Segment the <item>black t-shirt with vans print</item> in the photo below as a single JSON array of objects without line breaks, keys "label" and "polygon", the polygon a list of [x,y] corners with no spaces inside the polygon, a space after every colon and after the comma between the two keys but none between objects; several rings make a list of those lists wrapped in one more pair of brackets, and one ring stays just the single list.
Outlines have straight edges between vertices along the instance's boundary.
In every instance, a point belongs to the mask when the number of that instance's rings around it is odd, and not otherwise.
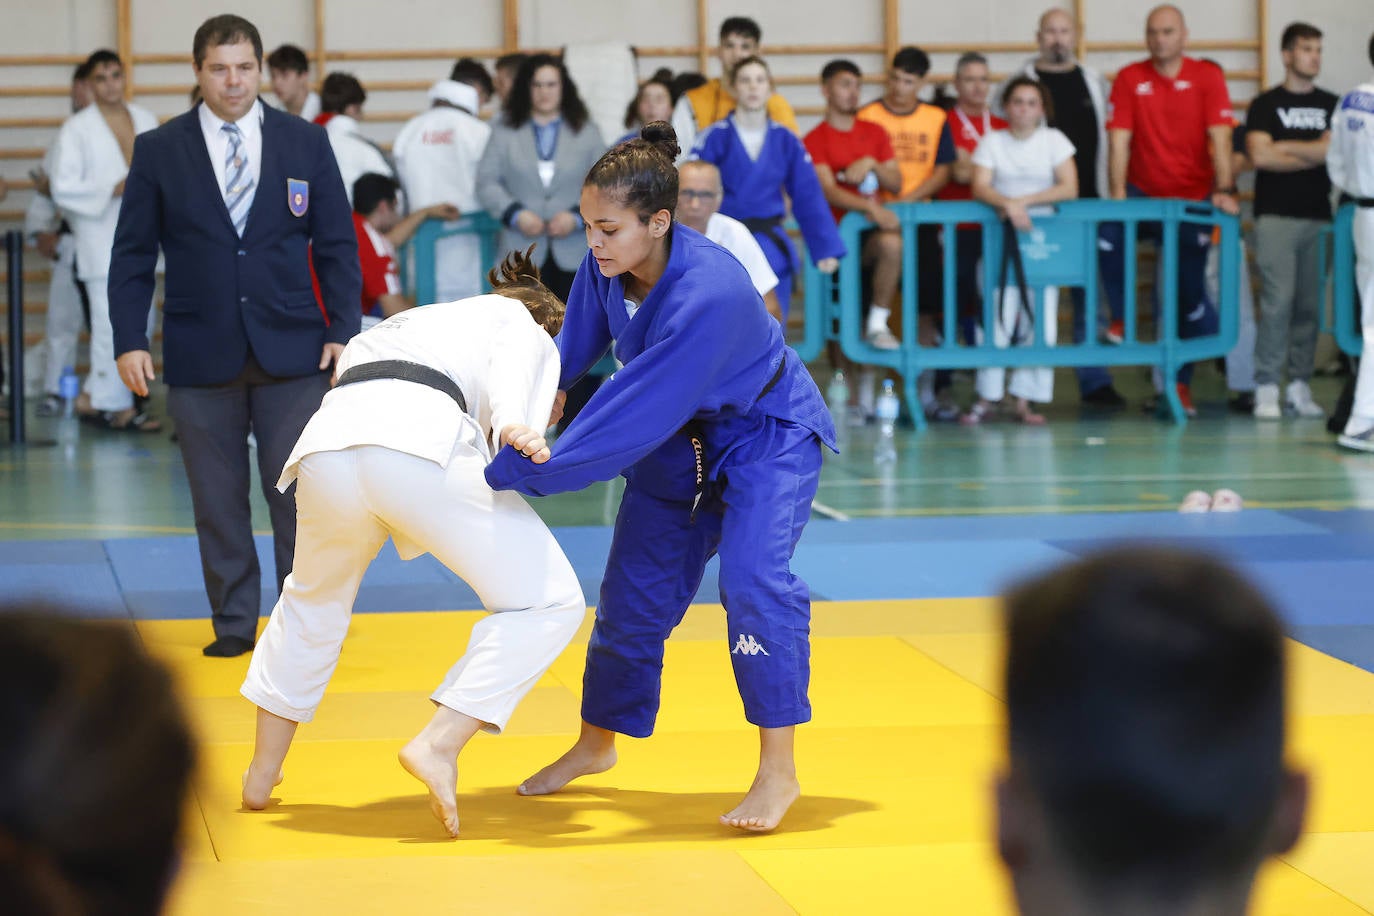
[{"label": "black t-shirt with vans print", "polygon": [[[1250,105],[1246,121],[1247,132],[1261,131],[1269,134],[1275,142],[1317,140],[1330,129],[1332,114],[1338,102],[1336,95],[1317,88],[1304,94],[1293,93],[1280,85],[1257,96]],[[1254,215],[1272,215],[1323,220],[1330,220],[1330,181],[1325,165],[1293,172],[1256,171]]]}]

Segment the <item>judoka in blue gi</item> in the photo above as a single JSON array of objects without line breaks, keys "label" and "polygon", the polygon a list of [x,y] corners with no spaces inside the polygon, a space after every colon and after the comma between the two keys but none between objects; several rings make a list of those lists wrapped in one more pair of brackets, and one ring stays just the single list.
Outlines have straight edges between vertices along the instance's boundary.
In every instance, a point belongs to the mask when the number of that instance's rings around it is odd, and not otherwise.
[{"label": "judoka in blue gi", "polygon": [[691,156],[717,165],[725,191],[719,211],[745,224],[754,234],[778,278],[776,293],[786,322],[795,274],[800,262],[783,225],[787,212],[784,189],[811,256],[821,273],[833,273],[845,251],[809,155],[801,141],[789,129],[767,118],[767,104],[773,90],[770,72],[761,57],[751,56],[739,61],[729,76],[738,104],[735,111],[703,132],[693,148]]},{"label": "judoka in blue gi", "polygon": [[651,735],[658,708],[665,639],[683,617],[710,557],[718,553],[732,664],[748,721],[760,728],[760,766],[746,798],[720,820],[740,829],[770,830],[800,793],[793,756],[794,727],[809,720],[809,590],[789,567],[818,485],[822,444],[834,449],[834,427],[816,386],[766,311],[743,266],[728,252],[672,219],[678,197],[677,144],[670,126],[658,121],[644,128],[643,138],[612,148],[592,167],[579,202],[590,248],[573,284],[560,345],[564,389],[594,364],[611,345],[624,366],[603,385],[556,443],[549,461],[537,465],[504,448],[485,472],[491,486],[537,496],[575,490],[622,473],[627,477],[586,661],[581,736],[569,752],[520,786],[524,795],[550,794],[578,776],[601,772],[615,764],[615,734]]}]

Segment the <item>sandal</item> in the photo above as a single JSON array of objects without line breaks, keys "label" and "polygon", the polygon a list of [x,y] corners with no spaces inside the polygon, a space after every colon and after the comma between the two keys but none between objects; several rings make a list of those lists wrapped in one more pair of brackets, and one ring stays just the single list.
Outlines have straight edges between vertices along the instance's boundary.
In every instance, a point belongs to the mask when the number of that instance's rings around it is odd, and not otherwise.
[{"label": "sandal", "polygon": [[1017,411],[1015,415],[1016,419],[1022,424],[1030,426],[1042,426],[1046,424],[1046,418],[1041,414],[1036,413],[1028,408],[1023,411]]},{"label": "sandal", "polygon": [[[154,433],[162,430],[161,422],[144,411],[131,408],[126,411],[100,411],[80,416],[81,422],[107,430],[143,433]],[[127,413],[128,417],[121,422]]]},{"label": "sandal", "polygon": [[992,405],[982,401],[976,401],[963,415],[959,417],[959,424],[967,426],[972,426],[981,424],[987,417],[990,413],[992,409]]}]

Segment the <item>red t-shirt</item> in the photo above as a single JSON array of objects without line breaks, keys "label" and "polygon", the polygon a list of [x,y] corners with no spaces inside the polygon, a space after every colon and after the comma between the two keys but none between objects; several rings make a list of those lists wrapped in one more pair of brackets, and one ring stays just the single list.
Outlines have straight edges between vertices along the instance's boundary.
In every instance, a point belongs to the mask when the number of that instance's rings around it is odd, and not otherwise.
[{"label": "red t-shirt", "polygon": [[359,214],[354,211],[352,215],[357,239],[362,280],[361,308],[364,315],[382,316],[379,300],[383,295],[401,293],[401,286],[393,249],[389,241],[379,233]]},{"label": "red t-shirt", "polygon": [[[880,164],[893,160],[895,155],[888,132],[878,124],[858,119],[850,131],[840,131],[823,121],[805,136],[804,143],[814,165],[827,165],[836,176],[836,183],[845,190],[869,198],[876,198],[876,186],[871,193],[861,193],[858,185],[838,181],[838,174],[850,164],[863,157],[870,156]],[[832,206],[831,210],[837,222],[846,214],[846,210]]]},{"label": "red t-shirt", "polygon": [[1171,79],[1160,74],[1149,59],[1125,66],[1114,79],[1106,128],[1132,131],[1127,181],[1151,197],[1172,197],[1200,200],[1209,197],[1215,182],[1207,128],[1233,124],[1232,107],[1222,69],[1212,64],[1184,56],[1178,75]]},{"label": "red t-shirt", "polygon": [[[990,131],[1009,128],[1008,122],[988,112],[979,117],[970,117],[955,106],[949,113],[947,123],[950,127],[952,138],[956,147],[972,154],[981,138]],[[961,184],[951,179],[935,196],[940,200],[972,200],[971,184]]]}]

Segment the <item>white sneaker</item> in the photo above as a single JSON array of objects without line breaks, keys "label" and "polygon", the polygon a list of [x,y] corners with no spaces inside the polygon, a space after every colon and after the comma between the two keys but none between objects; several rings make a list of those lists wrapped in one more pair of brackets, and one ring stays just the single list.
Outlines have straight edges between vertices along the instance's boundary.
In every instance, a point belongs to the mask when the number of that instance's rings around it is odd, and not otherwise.
[{"label": "white sneaker", "polygon": [[1289,383],[1286,390],[1286,399],[1287,407],[1299,417],[1303,418],[1320,419],[1326,416],[1324,409],[1313,400],[1309,386],[1306,381],[1297,380]]},{"label": "white sneaker", "polygon": [[1279,391],[1278,384],[1258,384],[1254,394],[1253,416],[1257,419],[1280,419],[1283,414],[1279,403]]},{"label": "white sneaker", "polygon": [[894,350],[900,348],[900,342],[886,327],[870,329],[865,336],[866,342],[877,349],[886,350]]},{"label": "white sneaker", "polygon": [[1344,433],[1337,440],[1339,445],[1345,448],[1367,452],[1374,452],[1374,425],[1359,433],[1354,434]]},{"label": "white sneaker", "polygon": [[1234,490],[1222,488],[1214,492],[1211,498],[1211,512],[1240,512],[1243,507],[1243,500]]},{"label": "white sneaker", "polygon": [[1204,491],[1196,490],[1187,494],[1181,503],[1178,511],[1185,514],[1204,513],[1210,510],[1212,502],[1212,496]]}]

